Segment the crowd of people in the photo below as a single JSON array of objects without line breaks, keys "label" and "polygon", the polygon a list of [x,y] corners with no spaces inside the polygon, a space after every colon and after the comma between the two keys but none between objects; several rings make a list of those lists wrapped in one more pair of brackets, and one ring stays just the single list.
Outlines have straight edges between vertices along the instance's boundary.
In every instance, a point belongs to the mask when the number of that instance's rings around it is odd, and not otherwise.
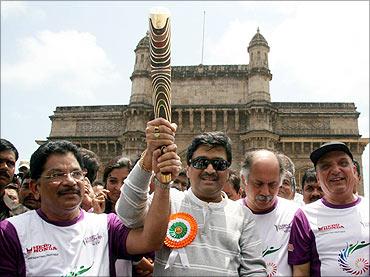
[{"label": "crowd of people", "polygon": [[187,149],[185,167],[177,153],[175,138],[177,126],[160,117],[148,122],[145,132],[147,145],[139,160],[133,161],[124,156],[114,157],[103,166],[95,153],[64,140],[46,142],[33,153],[29,161],[19,161],[17,175],[15,172],[19,154],[15,146],[8,140],[1,138],[0,147],[0,276],[45,276],[50,275],[73,276],[310,276],[369,276],[370,259],[369,222],[369,201],[356,193],[362,176],[359,165],[346,145],[338,141],[327,142],[312,152],[310,156],[313,166],[305,171],[302,180],[296,180],[294,163],[287,155],[267,149],[254,149],[246,152],[240,172],[233,170],[232,142],[224,132],[207,132],[194,137]]}]

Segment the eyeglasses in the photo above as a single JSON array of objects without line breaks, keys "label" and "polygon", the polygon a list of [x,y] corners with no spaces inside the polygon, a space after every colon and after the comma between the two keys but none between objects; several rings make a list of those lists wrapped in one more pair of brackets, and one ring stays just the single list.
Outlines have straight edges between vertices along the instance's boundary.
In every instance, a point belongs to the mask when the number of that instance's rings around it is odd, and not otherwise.
[{"label": "eyeglasses", "polygon": [[63,181],[67,178],[68,175],[71,176],[74,180],[78,181],[84,179],[85,176],[87,172],[85,171],[79,170],[75,170],[75,171],[64,173],[66,172],[57,172],[50,174],[52,175],[45,176],[41,176],[41,177],[49,180],[56,183],[59,182],[59,183]]},{"label": "eyeglasses", "polygon": [[231,164],[227,161],[223,159],[209,159],[202,157],[198,157],[192,160],[188,160],[191,165],[193,167],[197,169],[203,169],[207,168],[210,163],[216,171],[223,171],[227,169],[230,165]]}]

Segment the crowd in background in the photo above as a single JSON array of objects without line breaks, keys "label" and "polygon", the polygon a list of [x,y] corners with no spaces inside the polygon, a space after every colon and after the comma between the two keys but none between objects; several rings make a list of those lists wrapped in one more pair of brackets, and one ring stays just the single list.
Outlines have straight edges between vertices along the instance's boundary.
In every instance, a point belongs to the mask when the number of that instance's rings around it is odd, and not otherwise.
[{"label": "crowd in background", "polygon": [[[78,209],[73,213],[74,217],[62,219],[68,221],[86,214],[115,214],[119,224],[114,234],[115,239],[122,235],[126,244],[117,250],[108,227],[109,270],[109,275],[126,276],[177,275],[249,275],[274,276],[342,274],[369,275],[369,233],[368,202],[356,193],[361,179],[360,168],[347,146],[340,142],[329,142],[314,151],[310,157],[314,166],[305,171],[301,180],[296,180],[294,163],[287,155],[266,149],[254,149],[245,153],[245,160],[239,172],[231,169],[232,162],[231,140],[222,132],[205,133],[195,137],[189,146],[185,168],[176,153],[174,139],[176,128],[163,120],[155,120],[148,123],[146,131],[147,149],[139,160],[133,161],[123,156],[114,157],[104,166],[95,153],[67,142],[50,142],[36,150],[30,160],[20,160],[16,171],[19,154],[15,146],[6,139],[0,138],[0,220],[14,225],[20,241],[20,258],[25,269],[18,275],[29,274],[28,267],[34,266],[33,270],[39,270],[27,259],[31,252],[24,248],[22,231],[34,228],[39,225],[22,226],[16,219],[21,215],[36,211],[38,216],[55,224],[63,220],[56,218],[54,222],[48,216],[54,200],[56,209],[59,196],[74,203],[67,195],[80,192],[56,188],[55,195],[40,183],[39,179],[43,178],[62,187],[64,182],[78,183],[82,190]],[[146,241],[149,226],[157,229],[161,237],[169,233],[162,231],[166,217],[158,219],[156,225],[150,220],[160,213],[151,212],[157,204],[168,208],[168,215],[186,212],[195,218],[198,228],[194,241],[185,246],[187,254],[178,253],[166,245],[155,247],[131,245],[130,230],[141,230],[131,238],[139,245],[138,240]],[[7,232],[12,234],[13,229],[3,222],[0,238],[0,248],[10,248]],[[62,163],[65,169],[77,159],[76,166],[69,171],[56,171],[44,172],[54,158],[56,167]],[[2,261],[0,265],[0,275],[11,273],[11,261]],[[330,244],[340,232],[343,244],[334,250]],[[172,172],[170,183],[161,180],[163,172]],[[70,274],[84,273],[87,265],[74,269]],[[368,249],[355,256],[348,257],[359,248]],[[347,219],[356,227],[351,230],[345,225]],[[122,253],[111,258],[113,250]],[[361,204],[361,214],[355,217]],[[259,237],[250,237],[253,231]],[[99,241],[93,235],[88,239]],[[216,235],[221,229],[224,234]],[[51,202],[46,207],[46,199]],[[71,152],[75,157],[67,156]],[[167,147],[159,149],[162,144]],[[301,193],[296,190],[301,187]]]}]

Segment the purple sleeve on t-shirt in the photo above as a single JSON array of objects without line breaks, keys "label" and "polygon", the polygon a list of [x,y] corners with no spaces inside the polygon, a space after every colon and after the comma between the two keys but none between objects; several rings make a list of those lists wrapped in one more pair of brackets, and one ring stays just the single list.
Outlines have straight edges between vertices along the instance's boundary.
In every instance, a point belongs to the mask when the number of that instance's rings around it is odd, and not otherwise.
[{"label": "purple sleeve on t-shirt", "polygon": [[308,221],[305,215],[301,209],[298,209],[293,219],[291,229],[289,242],[288,247],[288,263],[292,265],[303,264],[311,261],[311,257],[312,249],[311,249],[314,238]]},{"label": "purple sleeve on t-shirt", "polygon": [[20,243],[17,232],[13,225],[7,220],[0,221],[0,276],[26,276],[25,262]]},{"label": "purple sleeve on t-shirt", "polygon": [[301,209],[298,209],[293,219],[288,247],[288,264],[293,265],[300,265],[305,263],[310,262],[310,276],[314,277],[321,276],[321,261],[320,261],[317,249],[315,236],[306,217],[304,213]]},{"label": "purple sleeve on t-shirt", "polygon": [[142,259],[143,255],[131,255],[127,252],[126,243],[128,235],[131,229],[125,226],[121,220],[120,220],[116,214],[111,213],[107,215],[108,219],[108,226],[109,248],[110,270],[110,276],[115,276],[115,263],[117,259],[124,259],[128,260],[139,261]]},{"label": "purple sleeve on t-shirt", "polygon": [[126,259],[130,260],[133,258],[127,252],[126,246],[126,242],[128,234],[130,230],[131,229],[127,228],[117,216],[116,214],[112,213],[111,213],[107,215],[108,219],[108,228],[109,246],[109,250],[113,257],[122,259]]}]

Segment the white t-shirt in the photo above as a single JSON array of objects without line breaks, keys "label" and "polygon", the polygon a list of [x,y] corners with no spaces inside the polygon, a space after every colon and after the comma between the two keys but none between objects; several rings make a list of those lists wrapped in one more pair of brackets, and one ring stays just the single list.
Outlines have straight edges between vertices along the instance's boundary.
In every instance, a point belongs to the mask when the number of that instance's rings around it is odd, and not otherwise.
[{"label": "white t-shirt", "polygon": [[[295,213],[299,207],[296,202],[279,197],[277,197],[277,200],[271,209],[262,213],[254,213],[258,233],[263,243],[263,257],[266,263],[268,276],[292,276],[292,272],[291,267],[288,263],[288,252],[287,250],[290,233],[291,223]],[[243,200],[243,201],[245,205],[245,200]]]},{"label": "white t-shirt", "polygon": [[296,265],[302,264],[310,262],[310,276],[369,276],[370,249],[369,244],[369,203],[367,199],[359,197],[352,203],[344,205],[334,205],[329,203],[323,198],[305,206],[298,210],[293,220],[289,247],[288,260],[289,264]]},{"label": "white t-shirt", "polygon": [[130,229],[124,226],[115,214],[93,214],[80,210],[80,215],[73,220],[66,222],[52,222],[48,220],[41,210],[33,210],[0,222],[0,275],[12,272],[21,276],[77,276],[81,275],[90,276],[115,276],[114,262],[118,259],[130,259],[135,257],[127,254],[126,247],[126,240]]}]

